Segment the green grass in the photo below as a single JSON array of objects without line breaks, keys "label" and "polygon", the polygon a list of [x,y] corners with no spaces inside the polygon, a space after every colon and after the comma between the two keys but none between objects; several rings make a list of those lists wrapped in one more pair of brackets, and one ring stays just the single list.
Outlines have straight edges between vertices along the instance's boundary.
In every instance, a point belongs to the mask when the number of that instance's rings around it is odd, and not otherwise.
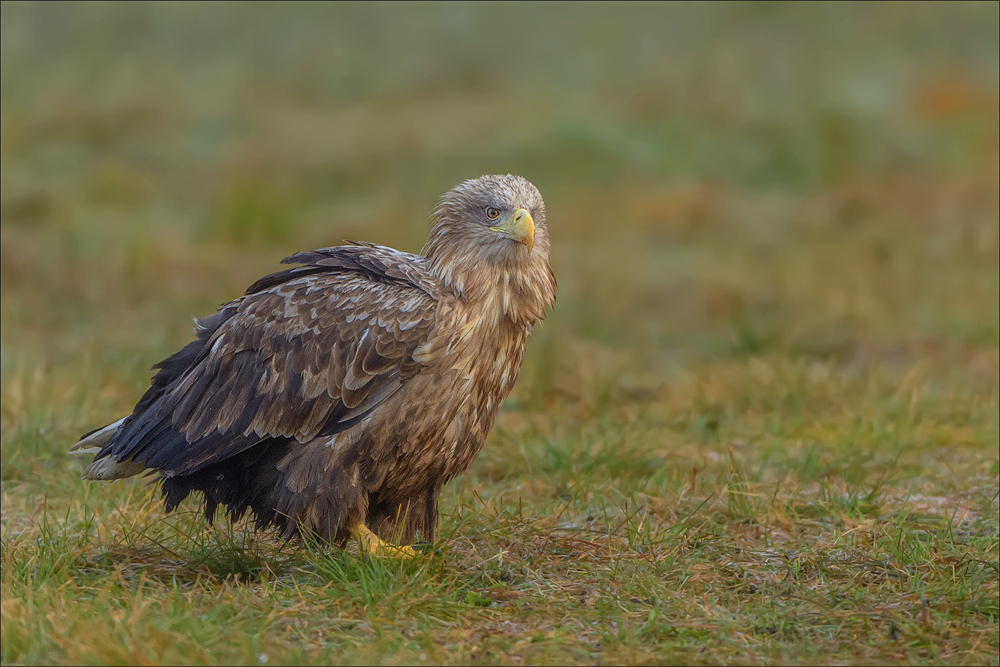
[{"label": "green grass", "polygon": [[[0,660],[5,664],[154,664],[909,663],[997,664],[1000,653],[1000,456],[1000,132],[997,4],[799,4],[563,6],[63,5],[3,4],[0,203],[0,497]],[[99,484],[78,480],[85,462],[64,453],[82,432],[126,415],[149,382],[148,368],[191,338],[191,315],[206,315],[293,252],[356,238],[417,251],[436,197],[460,180],[495,171],[521,173],[546,196],[560,294],[556,309],[531,339],[521,375],[479,459],[443,492],[439,541],[411,563],[377,560],[312,544],[284,544],[243,524],[206,526],[195,498],[167,517],[148,479]]]}]

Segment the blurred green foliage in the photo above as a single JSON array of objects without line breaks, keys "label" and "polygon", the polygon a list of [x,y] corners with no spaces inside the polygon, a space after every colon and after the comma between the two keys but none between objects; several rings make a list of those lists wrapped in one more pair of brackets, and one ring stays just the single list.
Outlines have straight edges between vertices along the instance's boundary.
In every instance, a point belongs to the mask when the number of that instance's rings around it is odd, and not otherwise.
[{"label": "blurred green foliage", "polygon": [[[859,263],[864,281],[903,283],[872,297],[871,310],[904,309],[885,339],[922,331],[987,341],[996,338],[996,319],[953,313],[958,292],[995,314],[996,272],[958,268],[967,261],[996,266],[997,44],[997,4],[724,4],[700,5],[316,4],[4,3],[2,25],[2,174],[4,374],[21,329],[40,318],[46,331],[78,329],[97,317],[126,321],[137,306],[176,297],[178,309],[203,312],[296,249],[335,244],[347,236],[418,250],[433,200],[459,180],[494,171],[515,171],[534,181],[548,198],[562,298],[555,318],[574,315],[573,331],[611,344],[690,346],[714,330],[736,351],[757,353],[787,342],[792,329],[805,331],[794,344],[806,352],[843,352],[878,329],[871,312],[841,328],[829,304],[812,304],[817,285],[793,296],[789,263],[824,264],[827,280]],[[922,285],[930,255],[947,255],[947,284]],[[846,274],[843,298],[850,302],[882,287],[852,285]],[[759,278],[712,275],[735,265]],[[22,306],[56,299],[48,314]]]}]

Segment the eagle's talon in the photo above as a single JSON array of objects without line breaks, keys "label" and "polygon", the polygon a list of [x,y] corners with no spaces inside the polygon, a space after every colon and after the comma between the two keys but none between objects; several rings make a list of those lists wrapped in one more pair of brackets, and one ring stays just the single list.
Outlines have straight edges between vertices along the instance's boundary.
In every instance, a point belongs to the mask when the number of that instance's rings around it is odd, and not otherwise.
[{"label": "eagle's talon", "polygon": [[363,552],[371,556],[404,559],[413,559],[417,554],[413,548],[407,545],[394,545],[382,540],[362,523],[351,530],[351,534],[357,539]]}]

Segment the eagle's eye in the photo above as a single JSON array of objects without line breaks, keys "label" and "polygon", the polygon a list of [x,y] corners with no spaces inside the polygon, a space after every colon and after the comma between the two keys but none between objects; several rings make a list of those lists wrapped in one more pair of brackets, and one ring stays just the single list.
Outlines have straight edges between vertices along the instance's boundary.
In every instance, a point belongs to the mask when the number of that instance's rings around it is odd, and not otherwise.
[{"label": "eagle's eye", "polygon": [[501,212],[497,208],[491,207],[486,208],[486,214],[489,219],[495,220],[499,217]]}]

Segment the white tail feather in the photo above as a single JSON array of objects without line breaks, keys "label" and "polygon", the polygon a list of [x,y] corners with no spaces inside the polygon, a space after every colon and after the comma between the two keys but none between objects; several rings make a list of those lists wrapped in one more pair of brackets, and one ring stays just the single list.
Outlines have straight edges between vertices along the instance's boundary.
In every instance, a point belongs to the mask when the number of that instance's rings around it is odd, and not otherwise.
[{"label": "white tail feather", "polygon": [[[141,473],[146,469],[144,465],[128,461],[119,461],[113,456],[106,456],[91,463],[80,476],[84,479],[91,480],[111,480],[125,478]],[[70,453],[79,455],[84,454],[98,454],[103,448],[115,435],[125,420],[125,417],[92,433],[83,438],[69,449]]]},{"label": "white tail feather", "polygon": [[107,457],[96,460],[81,474],[82,479],[91,480],[109,480],[120,479],[136,475],[142,472],[147,468],[144,465],[130,461],[119,462],[114,456],[108,456]]},{"label": "white tail feather", "polygon": [[123,417],[122,419],[112,424],[106,426],[88,435],[71,447],[68,451],[74,454],[97,454],[117,432],[125,420]]}]

